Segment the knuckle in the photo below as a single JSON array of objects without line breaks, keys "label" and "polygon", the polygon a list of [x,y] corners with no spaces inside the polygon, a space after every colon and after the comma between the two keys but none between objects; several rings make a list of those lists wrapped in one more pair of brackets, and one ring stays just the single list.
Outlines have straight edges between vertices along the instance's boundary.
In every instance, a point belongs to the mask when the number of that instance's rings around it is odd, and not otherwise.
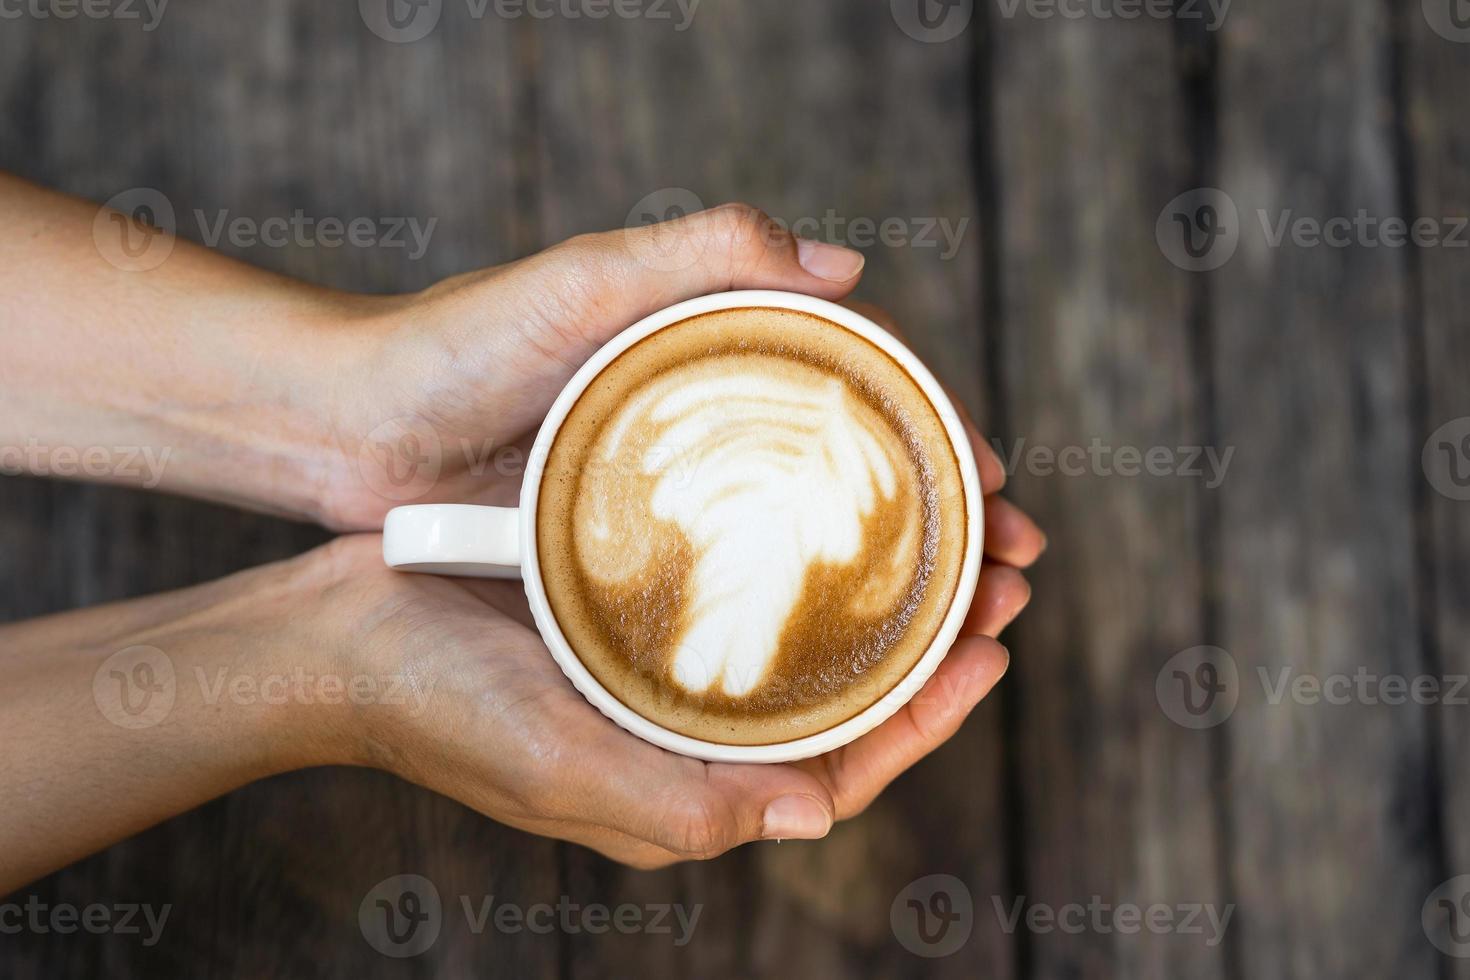
[{"label": "knuckle", "polygon": [[837,821],[846,821],[861,817],[871,806],[877,797],[877,793],[865,793],[838,799],[836,803],[835,813]]},{"label": "knuckle", "polygon": [[698,798],[680,804],[670,813],[665,825],[667,834],[666,849],[685,859],[706,860],[716,857],[730,849],[736,842],[734,822],[726,808],[707,798]]},{"label": "knuckle", "polygon": [[553,246],[545,253],[552,257],[569,260],[575,263],[603,259],[616,250],[621,243],[622,236],[618,232],[605,233],[580,233]]},{"label": "knuckle", "polygon": [[780,253],[790,247],[790,237],[783,226],[762,209],[746,203],[738,202],[720,206],[706,213],[706,233],[712,255],[719,256],[726,274],[732,283],[771,258],[773,253]]},{"label": "knuckle", "polygon": [[736,226],[756,224],[766,219],[766,214],[761,208],[743,201],[733,201],[721,204],[711,209],[706,212],[709,217],[730,223]]},{"label": "knuckle", "polygon": [[751,204],[740,202],[723,204],[707,213],[716,233],[734,246],[763,243],[774,234],[778,226],[767,212]]}]

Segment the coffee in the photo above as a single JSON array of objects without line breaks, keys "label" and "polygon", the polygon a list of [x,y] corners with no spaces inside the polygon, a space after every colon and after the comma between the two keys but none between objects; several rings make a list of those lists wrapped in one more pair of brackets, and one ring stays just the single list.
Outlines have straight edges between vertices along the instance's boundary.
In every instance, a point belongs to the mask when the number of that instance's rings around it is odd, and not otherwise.
[{"label": "coffee", "polygon": [[539,492],[536,545],[546,594],[557,623],[579,659],[607,690],[631,709],[669,730],[718,744],[759,745],[788,741],[827,730],[867,708],[893,689],[930,647],[953,600],[965,556],[967,519],[960,467],[939,415],[921,388],[895,360],[865,338],[823,318],[780,309],[743,308],[700,315],[656,332],[617,357],[582,393],[552,442]]}]

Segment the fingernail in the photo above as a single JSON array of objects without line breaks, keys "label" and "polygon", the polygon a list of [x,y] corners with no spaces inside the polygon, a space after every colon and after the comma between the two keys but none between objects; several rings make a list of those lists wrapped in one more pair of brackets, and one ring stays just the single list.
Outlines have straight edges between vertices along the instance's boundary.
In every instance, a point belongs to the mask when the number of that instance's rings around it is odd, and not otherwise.
[{"label": "fingernail", "polygon": [[827,810],[815,799],[809,796],[792,795],[780,797],[767,805],[763,816],[762,836],[767,839],[818,839],[826,836],[831,828],[832,820]]},{"label": "fingernail", "polygon": [[841,283],[850,281],[861,272],[865,264],[865,258],[861,253],[842,247],[800,237],[797,242],[799,264],[810,274],[827,281]]}]

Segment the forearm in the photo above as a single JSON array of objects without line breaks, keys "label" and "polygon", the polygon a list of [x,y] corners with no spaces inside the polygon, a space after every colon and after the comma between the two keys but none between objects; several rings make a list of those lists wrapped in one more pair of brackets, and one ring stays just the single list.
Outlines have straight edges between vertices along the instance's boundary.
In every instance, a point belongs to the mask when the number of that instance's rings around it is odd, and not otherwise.
[{"label": "forearm", "polygon": [[155,487],[292,516],[317,518],[335,454],[332,409],[336,376],[356,350],[352,322],[363,301],[258,270],[180,239],[157,267],[130,270],[107,236],[147,234],[109,211],[98,221],[98,206],[0,176],[0,470]]},{"label": "forearm", "polygon": [[[353,760],[348,748],[357,710],[346,697],[322,699],[320,677],[350,675],[324,630],[319,633],[306,609],[330,600],[338,581],[322,551],[184,591],[0,627],[0,745],[0,894],[257,778],[294,768]],[[292,687],[311,684],[305,696]]]}]

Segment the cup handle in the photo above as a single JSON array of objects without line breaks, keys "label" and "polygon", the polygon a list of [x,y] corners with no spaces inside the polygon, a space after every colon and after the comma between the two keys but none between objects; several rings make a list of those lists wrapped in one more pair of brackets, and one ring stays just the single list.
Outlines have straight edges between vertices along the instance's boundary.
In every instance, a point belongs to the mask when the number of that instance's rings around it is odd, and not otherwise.
[{"label": "cup handle", "polygon": [[515,509],[474,505],[439,504],[396,507],[388,513],[384,524],[383,551],[385,564],[400,571],[483,578],[520,579],[519,511]]}]

